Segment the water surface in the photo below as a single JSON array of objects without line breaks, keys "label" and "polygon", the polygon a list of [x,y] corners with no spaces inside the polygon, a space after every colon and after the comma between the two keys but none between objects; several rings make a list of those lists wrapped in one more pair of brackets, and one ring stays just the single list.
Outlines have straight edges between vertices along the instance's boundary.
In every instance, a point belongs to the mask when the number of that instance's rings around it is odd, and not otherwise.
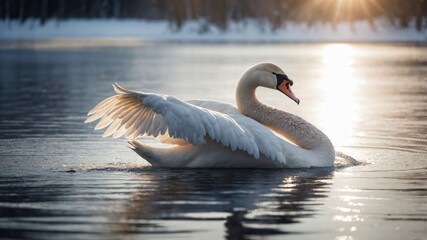
[{"label": "water surface", "polygon": [[[427,233],[427,94],[427,49],[426,45],[394,44],[204,44],[129,42],[98,45],[77,40],[73,43],[60,41],[26,42],[2,42],[0,49],[0,219],[0,238],[68,239],[148,238],[167,239],[181,238],[190,239],[282,239],[286,236],[295,239],[426,239]],[[89,125],[83,125],[87,111],[101,100],[113,94],[111,83],[118,82],[127,88],[173,95],[182,99],[210,99],[234,104],[234,89],[242,73],[252,65],[265,61],[277,63],[295,82],[294,91],[301,100],[299,107],[278,92],[262,89],[257,94],[263,102],[299,115],[318,126],[329,136],[337,149],[367,164],[343,168],[279,170],[215,170],[155,169],[126,147],[126,139],[105,139]]]}]

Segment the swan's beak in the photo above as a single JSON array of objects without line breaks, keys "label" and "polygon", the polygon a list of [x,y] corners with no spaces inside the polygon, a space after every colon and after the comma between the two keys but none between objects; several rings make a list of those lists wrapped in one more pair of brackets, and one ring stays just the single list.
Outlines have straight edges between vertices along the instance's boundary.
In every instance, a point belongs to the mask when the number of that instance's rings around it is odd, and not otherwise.
[{"label": "swan's beak", "polygon": [[300,103],[300,101],[294,94],[291,89],[291,85],[293,85],[293,84],[292,80],[287,81],[285,80],[277,87],[279,91],[281,91],[283,93],[298,104]]}]

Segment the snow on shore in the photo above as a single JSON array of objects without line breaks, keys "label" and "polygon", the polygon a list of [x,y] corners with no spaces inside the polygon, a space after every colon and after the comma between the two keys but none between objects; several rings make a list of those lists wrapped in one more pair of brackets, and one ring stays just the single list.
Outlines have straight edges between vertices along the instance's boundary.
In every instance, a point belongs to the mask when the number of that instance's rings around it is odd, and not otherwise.
[{"label": "snow on shore", "polygon": [[213,26],[209,26],[200,21],[187,22],[181,30],[174,30],[167,21],[123,20],[68,20],[59,22],[52,20],[42,26],[35,20],[21,24],[17,21],[0,21],[0,40],[32,40],[55,39],[136,39],[158,41],[191,41],[214,42],[218,41],[233,42],[313,42],[334,41],[357,42],[427,42],[427,30],[417,31],[414,27],[403,29],[395,28],[380,20],[375,21],[375,30],[365,21],[356,22],[352,25],[345,23],[338,24],[335,29],[328,24],[316,24],[310,27],[302,24],[288,24],[284,27],[275,31],[271,31],[269,25],[261,26],[258,22],[250,21],[230,24],[227,30],[223,31]]}]

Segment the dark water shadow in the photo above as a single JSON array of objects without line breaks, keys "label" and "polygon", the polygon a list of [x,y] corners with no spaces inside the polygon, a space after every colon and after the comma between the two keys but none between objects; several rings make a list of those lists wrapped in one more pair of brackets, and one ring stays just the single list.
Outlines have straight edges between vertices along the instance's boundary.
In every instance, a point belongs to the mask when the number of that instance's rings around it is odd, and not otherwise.
[{"label": "dark water shadow", "polygon": [[[140,189],[129,202],[125,211],[117,216],[118,219],[134,220],[139,219],[164,221],[175,220],[196,222],[201,221],[224,221],[225,239],[248,239],[256,237],[278,234],[298,234],[287,230],[285,225],[297,223],[316,214],[316,210],[322,203],[318,199],[327,197],[330,181],[333,176],[333,169],[327,168],[292,170],[258,170],[244,169],[238,170],[216,169],[212,170],[158,169],[145,169],[139,177],[141,181]],[[119,229],[122,233],[135,228],[131,221],[123,221],[114,229]],[[160,234],[166,229],[160,228],[151,228],[152,232]],[[194,231],[200,231],[195,226]]]}]

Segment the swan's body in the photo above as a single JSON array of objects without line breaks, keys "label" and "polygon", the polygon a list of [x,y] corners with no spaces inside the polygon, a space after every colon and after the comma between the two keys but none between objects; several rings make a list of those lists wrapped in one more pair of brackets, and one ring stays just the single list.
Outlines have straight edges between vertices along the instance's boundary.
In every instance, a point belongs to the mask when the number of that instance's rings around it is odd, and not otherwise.
[{"label": "swan's body", "polygon": [[[154,166],[169,167],[224,167],[255,168],[304,167],[332,167],[335,157],[335,151],[329,139],[318,129],[298,116],[269,107],[259,102],[254,94],[257,87],[277,88],[299,104],[299,100],[293,95],[290,86],[293,82],[286,77],[281,69],[272,64],[265,63],[254,66],[243,75],[238,85],[236,92],[237,108],[231,105],[212,101],[193,100],[186,102],[181,101],[173,97],[127,90],[115,84],[114,88],[118,94],[103,101],[88,113],[89,117],[86,122],[90,122],[102,118],[95,129],[99,129],[109,126],[104,135],[118,137],[124,135],[131,139],[129,142],[133,150],[148,161]],[[166,143],[177,144],[169,148],[159,148],[148,146],[135,139],[141,136],[153,136]]]}]

